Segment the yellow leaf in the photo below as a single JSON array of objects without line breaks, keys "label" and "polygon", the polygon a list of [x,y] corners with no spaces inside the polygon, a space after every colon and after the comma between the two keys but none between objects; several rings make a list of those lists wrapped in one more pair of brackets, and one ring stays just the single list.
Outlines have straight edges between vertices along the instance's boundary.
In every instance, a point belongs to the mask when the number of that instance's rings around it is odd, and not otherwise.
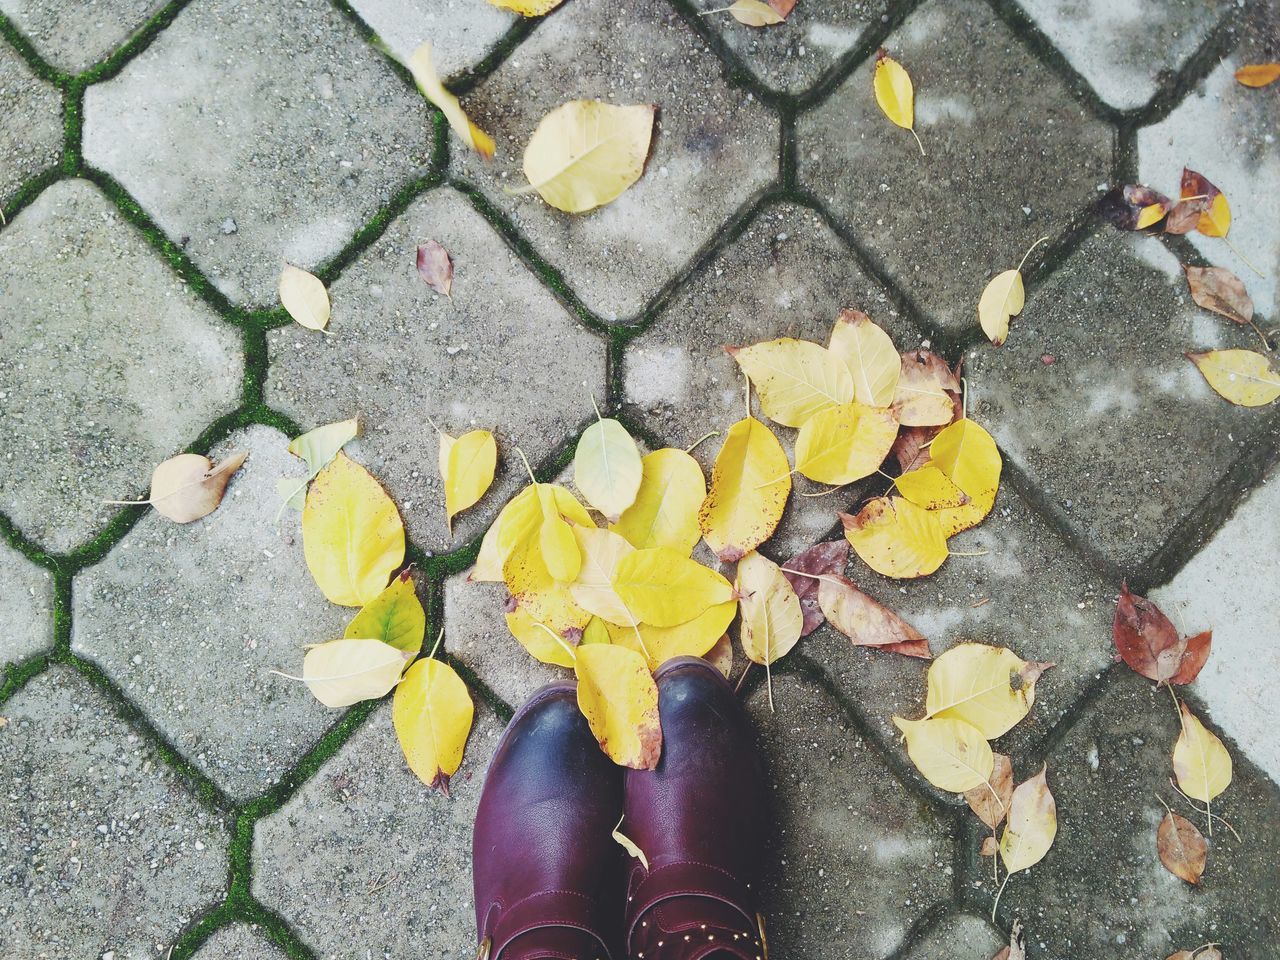
[{"label": "yellow leaf", "polygon": [[468,582],[500,582],[504,580],[503,571],[504,556],[499,547],[501,512],[498,517],[485,533],[474,565],[468,575]]},{"label": "yellow leaf", "polygon": [[535,17],[542,16],[559,6],[564,0],[488,0],[491,4],[497,7],[511,10],[525,17]]},{"label": "yellow leaf", "polygon": [[427,41],[417,48],[408,60],[407,66],[420,90],[432,104],[441,110],[453,131],[465,145],[487,159],[493,156],[495,145],[493,139],[472,122],[462,108],[457,98],[445,88],[434,66],[431,41]]},{"label": "yellow leaf", "polygon": [[[885,114],[895,125],[911,131],[914,136],[914,94],[912,81],[906,70],[882,50],[877,58],[873,83],[877,103]],[[925,150],[916,135],[922,156]]]},{"label": "yellow leaf", "polygon": [[551,207],[570,213],[580,213],[611,202],[640,178],[648,154],[656,107],[646,104],[622,106],[591,100],[574,100],[555,108],[541,120],[524,152],[523,170],[531,185]]},{"label": "yellow leaf", "polygon": [[1234,76],[1239,83],[1249,88],[1259,88],[1267,86],[1280,78],[1280,63],[1274,62],[1249,64],[1236,69]]},{"label": "yellow leaf", "polygon": [[572,527],[561,515],[554,490],[551,485],[539,484],[537,488],[538,498],[542,513],[542,518],[539,535],[539,547],[548,571],[555,580],[569,584],[576,579],[581,567],[581,555]]},{"label": "yellow leaf", "polygon": [[1000,840],[999,850],[1006,869],[1010,874],[1026,869],[1041,861],[1050,848],[1057,832],[1056,804],[1047,784],[1046,767],[1042,766],[1042,770],[1034,777],[1021,784],[1015,789],[1009,806],[1008,821]]},{"label": "yellow leaf", "polygon": [[1025,290],[1020,270],[1006,270],[992,279],[983,291],[978,306],[978,315],[982,329],[993,344],[999,346],[1007,339],[1011,317],[1020,313],[1025,303]]},{"label": "yellow leaf", "polygon": [[1173,766],[1179,787],[1186,795],[1207,804],[1223,792],[1232,780],[1232,759],[1220,739],[1205,727],[1185,704],[1180,704],[1181,718],[1181,731],[1173,752]]},{"label": "yellow leaf", "polygon": [[633,439],[621,423],[613,419],[599,419],[585,430],[576,447],[574,462],[574,482],[589,504],[613,522],[635,502],[642,479],[643,470],[640,454]]},{"label": "yellow leaf", "polygon": [[960,720],[945,718],[937,718],[912,721],[895,716],[892,721],[904,734],[910,759],[924,777],[940,789],[951,792],[961,793],[987,782],[994,766],[994,757],[988,742],[976,728]]},{"label": "yellow leaf", "polygon": [[1228,234],[1232,220],[1232,213],[1226,195],[1222,193],[1216,193],[1210,202],[1208,209],[1201,214],[1196,229],[1205,236],[1216,237],[1224,237]]},{"label": "yellow leaf", "polygon": [[988,739],[994,739],[1005,733],[1028,714],[1034,702],[1036,679],[1051,665],[1025,661],[1006,648],[976,643],[961,643],[946,651],[931,664],[928,673],[927,716],[964,720],[976,728]]},{"label": "yellow leaf", "polygon": [[696,460],[685,451],[673,448],[663,448],[642,457],[642,478],[635,500],[609,528],[622,536],[638,549],[660,546],[671,547],[689,555],[701,536],[697,514],[706,495],[706,483],[701,469]]},{"label": "yellow leaf", "polygon": [[612,644],[632,649],[646,657],[650,669],[655,670],[667,660],[677,656],[702,656],[712,649],[724,634],[737,612],[737,602],[730,600],[712,606],[690,621],[671,627],[662,628],[642,623],[635,628],[604,624]]},{"label": "yellow leaf", "polygon": [[331,463],[319,473],[308,491],[302,518],[304,556],[314,580],[330,602],[346,606],[362,606],[382,593],[392,572],[403,564],[405,545],[404,527],[396,506],[377,481],[361,466],[339,452]]},{"label": "yellow leaf", "polygon": [[868,502],[856,516],[840,514],[845,530],[845,536],[861,559],[876,572],[895,578],[912,578],[926,575],[938,569],[948,556],[946,541],[936,513],[930,512],[902,498],[879,497]]},{"label": "yellow leaf", "polygon": [[578,680],[578,704],[592,732],[608,756],[617,764],[637,769],[654,769],[659,761],[662,741],[658,710],[658,691],[644,658],[630,649],[612,645],[594,644],[578,648],[574,669]]},{"label": "yellow leaf", "polygon": [[986,430],[967,417],[943,429],[930,444],[931,462],[968,496],[969,502],[963,506],[938,510],[937,514],[946,538],[973,526],[987,516],[994,504],[1002,469],[1002,460],[994,440]]},{"label": "yellow leaf", "polygon": [[[571,668],[574,661],[573,645],[558,631],[544,622],[535,619],[523,606],[516,604],[514,609],[508,611],[505,615],[507,626],[514,638],[538,661]],[[586,618],[591,617],[583,611]],[[566,630],[577,628],[570,626]]]},{"label": "yellow leaf", "polygon": [[425,612],[416,594],[414,583],[406,571],[357,613],[344,632],[344,638],[374,638],[403,651],[417,654],[421,648],[425,632]]},{"label": "yellow leaf", "polygon": [[840,486],[875,473],[888,455],[897,436],[898,422],[894,411],[889,407],[875,408],[854,402],[830,408],[812,417],[800,428],[795,447],[796,469],[805,476],[819,482]]},{"label": "yellow leaf", "polygon": [[895,485],[899,493],[908,500],[928,510],[935,510],[961,506],[969,502],[969,498],[949,477],[933,464],[927,464],[914,470],[909,471],[896,478]]},{"label": "yellow leaf", "polygon": [[608,626],[605,621],[598,617],[593,617],[584,629],[581,644],[612,643],[608,630]]},{"label": "yellow leaf", "polygon": [[375,639],[365,638],[345,638],[311,646],[304,657],[303,680],[316,698],[327,707],[344,707],[358,702],[383,696],[396,685],[407,663],[413,659],[414,653],[401,650]]},{"label": "yellow leaf", "polygon": [[323,284],[315,275],[286,263],[279,280],[279,296],[282,304],[293,320],[308,329],[323,330],[329,322],[331,309],[328,293]]},{"label": "yellow leaf", "polygon": [[860,311],[845,309],[840,312],[833,327],[830,339],[830,352],[843,360],[851,374],[854,390],[852,399],[863,405],[873,407],[887,407],[892,404],[901,373],[902,359],[887,333]]},{"label": "yellow leaf", "polygon": [[727,347],[726,351],[733,357],[756,388],[765,414],[774,421],[785,426],[800,427],[815,414],[852,400],[854,396],[853,382],[848,369],[837,354],[811,342],[788,338],[784,338],[743,348]]},{"label": "yellow leaf", "polygon": [[153,471],[148,501],[158,513],[178,523],[188,523],[208,515],[220,504],[231,476],[238,471],[247,457],[246,451],[231,455],[216,466],[208,457],[192,454],[180,454],[161,463]]},{"label": "yellow leaf", "polygon": [[392,719],[406,761],[416,776],[430,787],[441,789],[447,796],[449,779],[460,767],[474,715],[474,706],[465,684],[450,665],[427,657],[413,664],[398,687],[393,700]]},{"label": "yellow leaf", "polygon": [[784,22],[785,18],[769,5],[761,0],[737,0],[724,10],[738,22],[748,26],[759,27],[774,25]]},{"label": "yellow leaf", "polygon": [[446,520],[450,534],[452,518],[458,513],[474,505],[484,494],[493,482],[497,457],[496,443],[492,433],[484,430],[473,430],[456,439],[442,432],[440,436],[439,466],[445,492]]},{"label": "yellow leaf", "polygon": [[727,433],[713,469],[710,490],[700,509],[699,522],[707,546],[724,562],[735,562],[770,537],[782,516],[791,487],[790,466],[781,445],[768,427],[754,418],[748,417],[734,424]]},{"label": "yellow leaf", "polygon": [[775,563],[753,551],[738,562],[735,588],[740,595],[739,604],[741,612],[741,645],[746,656],[755,663],[769,665],[788,653],[799,640],[803,629],[803,615],[798,598],[790,583]]},{"label": "yellow leaf", "polygon": [[1186,353],[1187,357],[1195,364],[1215,392],[1236,405],[1254,407],[1266,405],[1280,397],[1280,374],[1273,370],[1268,359],[1257,352],[1240,349],[1232,349],[1199,353]]},{"label": "yellow leaf", "polygon": [[691,620],[703,613],[708,607],[734,599],[734,588],[723,576],[671,548],[657,547],[632,552],[620,558],[614,569],[614,588],[632,615],[645,623],[660,627],[673,627]]},{"label": "yellow leaf", "polygon": [[282,478],[278,483],[278,488],[286,505],[301,511],[305,502],[305,492],[308,484],[358,432],[358,418],[354,418],[324,425],[293,438],[287,449],[289,453],[304,460],[308,467],[308,474],[302,478]]},{"label": "yellow leaf", "polygon": [[960,391],[961,385],[957,376],[941,358],[924,350],[916,350],[903,353],[900,375],[893,399],[893,405],[903,426],[942,426],[951,423],[955,415],[955,404],[947,390]]},{"label": "yellow leaf", "polygon": [[[530,485],[513,499],[499,517],[499,530],[496,540],[496,552],[502,559],[503,579],[508,589],[535,619],[542,621],[558,632],[571,628],[582,629],[591,616],[572,601],[567,581],[561,581],[550,570],[544,551],[544,501],[551,500],[552,531],[545,540],[557,553],[557,570],[566,573],[573,556],[581,557],[567,518],[574,526],[595,527],[589,514],[567,489],[553,484]],[[566,532],[571,542],[572,555],[562,537]]]},{"label": "yellow leaf", "polygon": [[632,616],[614,588],[613,581],[617,565],[624,556],[634,552],[634,548],[621,536],[608,530],[574,527],[573,532],[577,540],[582,558],[582,564],[577,578],[569,588],[572,597],[578,605],[600,619],[616,624],[630,627],[636,623],[636,618]]}]

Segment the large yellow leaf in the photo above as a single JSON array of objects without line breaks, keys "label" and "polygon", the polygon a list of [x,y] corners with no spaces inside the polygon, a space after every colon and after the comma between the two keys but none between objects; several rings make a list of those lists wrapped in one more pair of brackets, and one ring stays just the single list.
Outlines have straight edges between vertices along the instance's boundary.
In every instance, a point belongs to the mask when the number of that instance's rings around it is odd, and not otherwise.
[{"label": "large yellow leaf", "polygon": [[559,6],[564,0],[488,0],[491,4],[497,7],[511,10],[525,17],[535,17],[542,16]]},{"label": "large yellow leaf", "polygon": [[1007,871],[1013,873],[1029,868],[1043,859],[1053,843],[1057,831],[1056,804],[1047,784],[1046,767],[1042,766],[1042,770],[1035,776],[1021,784],[1015,789],[1009,805],[1008,822],[1000,840],[999,849]]},{"label": "large yellow leaf", "polygon": [[1273,370],[1268,359],[1257,352],[1240,349],[1185,354],[1197,367],[1211,387],[1220,395],[1236,405],[1254,407],[1266,405],[1280,397],[1280,374]]},{"label": "large yellow leaf", "polygon": [[927,510],[935,510],[961,506],[969,502],[969,498],[949,477],[933,464],[927,464],[902,474],[894,481],[897,491],[906,499]]},{"label": "large yellow leaf", "polygon": [[453,516],[477,503],[493,482],[497,457],[496,442],[491,431],[473,430],[456,439],[441,432],[438,461],[445,492],[446,522],[450,533]]},{"label": "large yellow leaf", "polygon": [[281,302],[291,318],[304,327],[314,330],[323,330],[329,322],[331,309],[329,296],[321,280],[312,274],[290,264],[286,264],[279,279],[278,290]]},{"label": "large yellow leaf", "polygon": [[574,100],[555,108],[542,119],[526,147],[523,162],[523,170],[531,185],[549,205],[565,212],[580,213],[612,201],[640,178],[648,152],[654,122],[655,106],[645,104],[622,106],[591,100]]},{"label": "large yellow leaf", "polygon": [[609,644],[592,644],[578,648],[574,669],[578,680],[578,704],[592,732],[605,752],[615,763],[636,769],[654,769],[661,755],[662,738],[658,710],[658,691],[644,657],[632,650]]},{"label": "large yellow leaf", "polygon": [[852,400],[854,396],[853,379],[839,356],[818,344],[797,339],[783,338],[743,348],[727,347],[726,351],[735,359],[757,390],[764,413],[774,421],[785,426],[800,427],[815,414]]},{"label": "large yellow leaf", "polygon": [[877,573],[896,578],[912,578],[926,575],[938,569],[948,556],[946,541],[937,514],[929,512],[902,498],[879,497],[868,502],[856,516],[840,514],[846,537],[860,558]]},{"label": "large yellow leaf", "polygon": [[867,407],[886,407],[892,404],[901,372],[902,359],[888,335],[865,314],[857,310],[845,309],[839,313],[832,330],[830,340],[830,351],[844,361],[852,376],[854,391],[853,399]]},{"label": "large yellow leaf", "polygon": [[569,588],[574,601],[581,607],[602,620],[629,627],[637,622],[614,588],[613,583],[616,568],[620,560],[635,550],[622,536],[608,530],[578,527],[573,530],[581,552],[582,564],[577,578]]},{"label": "large yellow leaf", "polygon": [[430,102],[441,110],[454,132],[464,144],[486,159],[492,157],[495,147],[493,139],[472,122],[462,108],[457,98],[445,88],[434,66],[431,41],[427,41],[417,48],[408,61],[407,65],[418,87]]},{"label": "large yellow leaf", "polygon": [[1180,706],[1181,716],[1181,732],[1173,750],[1173,767],[1180,788],[1186,795],[1207,804],[1223,792],[1232,780],[1232,759],[1220,739],[1205,727],[1183,702]]},{"label": "large yellow leaf", "polygon": [[632,615],[644,623],[659,627],[673,627],[690,621],[714,605],[734,599],[734,588],[722,575],[683,555],[680,551],[665,546],[632,552],[620,558],[614,569],[613,587]]},{"label": "large yellow leaf", "polygon": [[898,423],[894,411],[889,407],[875,408],[855,402],[832,407],[813,416],[800,428],[795,447],[796,470],[814,481],[840,486],[875,473],[888,455],[898,434]]},{"label": "large yellow leaf", "polygon": [[581,555],[572,527],[561,515],[555,491],[551,485],[539,484],[537,488],[538,499],[542,515],[539,533],[539,547],[548,571],[555,580],[568,584],[576,579],[581,566]]},{"label": "large yellow leaf", "polygon": [[992,343],[998,346],[1006,341],[1011,317],[1021,312],[1025,302],[1025,291],[1021,270],[1006,270],[994,277],[983,290],[978,306],[978,315],[982,329]]},{"label": "large yellow leaf", "polygon": [[[895,125],[909,130],[914,134],[914,94],[912,81],[904,67],[881,50],[877,58],[873,83],[877,103],[885,114]],[[922,156],[925,150],[916,135]]]},{"label": "large yellow leaf", "polygon": [[690,553],[701,537],[698,519],[699,510],[706,495],[706,483],[700,466],[687,452],[674,448],[663,448],[642,457],[642,478],[635,500],[610,528],[622,536],[638,549],[664,546]]},{"label": "large yellow leaf", "polygon": [[614,644],[632,649],[646,657],[650,669],[655,670],[665,661],[677,656],[702,656],[708,653],[725,634],[737,611],[737,602],[730,600],[710,607],[692,620],[676,626],[663,628],[642,623],[634,628],[605,623],[610,640]]},{"label": "large yellow leaf", "polygon": [[[514,638],[538,661],[565,667],[572,667],[574,660],[573,644],[564,636],[565,632],[586,628],[579,626],[561,626],[561,632],[543,621],[535,620],[524,607],[517,603],[505,615],[507,626]],[[583,623],[590,623],[590,614],[582,610]]]},{"label": "large yellow leaf", "polygon": [[782,516],[791,487],[790,466],[780,443],[766,425],[751,416],[738,422],[731,427],[717,456],[708,494],[700,509],[699,520],[703,537],[709,548],[724,562],[735,562],[770,537]]},{"label": "large yellow leaf", "polygon": [[362,606],[377,597],[387,584],[390,574],[403,564],[405,545],[404,527],[396,506],[377,481],[361,466],[339,451],[331,463],[319,473],[308,491],[302,518],[304,555],[311,574],[326,597],[333,603],[348,606]]},{"label": "large yellow leaf", "polygon": [[345,707],[364,700],[380,698],[395,686],[408,662],[413,659],[414,653],[401,650],[375,639],[365,638],[344,638],[311,646],[304,657],[303,680],[316,698],[328,707]]},{"label": "large yellow leaf", "polygon": [[642,479],[643,470],[640,454],[633,439],[622,424],[613,419],[600,419],[584,432],[576,447],[574,462],[574,482],[589,504],[613,522],[635,502]]},{"label": "large yellow leaf", "polygon": [[433,658],[425,658],[413,664],[398,687],[393,700],[392,719],[402,749],[410,769],[423,782],[448,794],[449,779],[460,767],[474,715],[474,706],[465,684],[451,666]]},{"label": "large yellow leaf", "polygon": [[566,519],[575,526],[595,527],[590,516],[567,488],[551,484],[537,484],[528,487],[509,503],[498,519],[494,552],[501,558],[503,579],[511,593],[532,616],[559,632],[571,628],[582,629],[591,616],[572,601],[567,581],[560,581],[550,570],[544,554],[544,501],[550,500],[551,513],[562,518],[546,540],[560,555],[558,561],[560,572],[571,560],[561,534],[567,532],[572,542],[573,554],[580,558],[576,541]]},{"label": "large yellow leaf", "polygon": [[778,566],[767,558],[753,551],[740,560],[737,567],[735,587],[740,596],[741,626],[740,641],[745,655],[756,664],[769,665],[788,653],[799,640],[803,629],[803,613],[795,591]]},{"label": "large yellow leaf", "polygon": [[905,736],[909,756],[922,775],[941,790],[960,793],[987,782],[994,766],[994,757],[988,742],[977,729],[961,720],[940,718],[912,721],[894,716],[893,721]]},{"label": "large yellow leaf", "polygon": [[986,430],[967,417],[943,429],[930,444],[931,462],[968,496],[969,502],[962,506],[942,509],[936,512],[946,538],[973,526],[987,516],[994,504],[1002,469],[1002,460],[994,440]]},{"label": "large yellow leaf", "polygon": [[374,638],[396,648],[416,655],[421,648],[425,632],[425,613],[416,593],[414,584],[407,570],[357,613],[343,633],[346,638]]},{"label": "large yellow leaf", "polygon": [[988,739],[998,738],[1028,714],[1034,702],[1036,680],[1051,664],[1025,661],[1006,648],[976,643],[961,643],[946,651],[931,664],[928,673],[928,690],[926,708],[928,716],[963,720],[975,727]]}]

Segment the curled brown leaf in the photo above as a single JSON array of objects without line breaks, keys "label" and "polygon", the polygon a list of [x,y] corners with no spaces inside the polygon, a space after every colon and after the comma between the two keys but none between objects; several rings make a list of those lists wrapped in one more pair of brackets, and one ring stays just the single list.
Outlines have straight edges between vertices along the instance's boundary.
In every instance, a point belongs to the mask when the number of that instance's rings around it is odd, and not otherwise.
[{"label": "curled brown leaf", "polygon": [[825,618],[819,603],[819,577],[844,573],[848,561],[849,545],[846,539],[816,544],[797,554],[783,564],[781,570],[799,598],[803,617],[802,637],[806,636],[823,623]]},{"label": "curled brown leaf", "polygon": [[1131,231],[1145,229],[1156,225],[1166,217],[1173,205],[1168,197],[1142,184],[1118,185],[1103,196],[1098,207],[1100,215],[1110,224],[1120,230]]},{"label": "curled brown leaf", "polygon": [[1199,267],[1183,265],[1192,298],[1199,306],[1224,316],[1239,324],[1248,324],[1254,316],[1254,305],[1242,281],[1233,272],[1221,267]]},{"label": "curled brown leaf", "polygon": [[819,582],[818,598],[822,611],[831,625],[851,639],[855,645],[882,647],[905,644],[912,648],[925,641],[923,636],[894,613],[858,589],[853,583],[843,576],[834,575]]},{"label": "curled brown leaf", "polygon": [[986,783],[965,792],[964,796],[970,808],[986,826],[994,830],[1004,819],[1007,814],[1014,788],[1011,759],[1006,755],[995,752],[993,769]]}]

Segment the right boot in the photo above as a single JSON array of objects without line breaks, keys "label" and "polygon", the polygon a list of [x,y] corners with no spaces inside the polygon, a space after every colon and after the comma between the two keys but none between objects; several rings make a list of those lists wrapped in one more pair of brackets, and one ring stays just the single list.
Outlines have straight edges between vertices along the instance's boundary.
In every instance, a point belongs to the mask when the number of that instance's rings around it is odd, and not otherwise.
[{"label": "right boot", "polygon": [[562,681],[542,688],[515,714],[496,747],[483,787],[473,835],[474,889],[479,947],[476,960],[614,960],[621,957],[619,904],[626,856],[611,836],[622,812],[623,772],[601,750],[577,705],[575,683]]}]

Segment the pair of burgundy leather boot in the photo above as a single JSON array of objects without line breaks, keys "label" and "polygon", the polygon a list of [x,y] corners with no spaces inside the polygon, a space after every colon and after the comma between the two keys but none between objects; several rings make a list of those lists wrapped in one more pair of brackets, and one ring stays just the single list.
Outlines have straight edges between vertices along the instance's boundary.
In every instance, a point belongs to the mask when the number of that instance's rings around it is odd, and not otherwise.
[{"label": "pair of burgundy leather boot", "polygon": [[[475,825],[473,855],[480,960],[763,960],[766,956],[763,923],[757,908],[756,889],[767,825],[764,779],[745,712],[722,675],[702,659],[683,657],[666,662],[656,674],[663,739],[662,757],[655,771],[618,768],[600,749],[578,708],[572,681],[546,686],[516,713],[499,743],[487,774]],[[625,811],[623,831],[648,858],[648,870],[611,837]]]}]

